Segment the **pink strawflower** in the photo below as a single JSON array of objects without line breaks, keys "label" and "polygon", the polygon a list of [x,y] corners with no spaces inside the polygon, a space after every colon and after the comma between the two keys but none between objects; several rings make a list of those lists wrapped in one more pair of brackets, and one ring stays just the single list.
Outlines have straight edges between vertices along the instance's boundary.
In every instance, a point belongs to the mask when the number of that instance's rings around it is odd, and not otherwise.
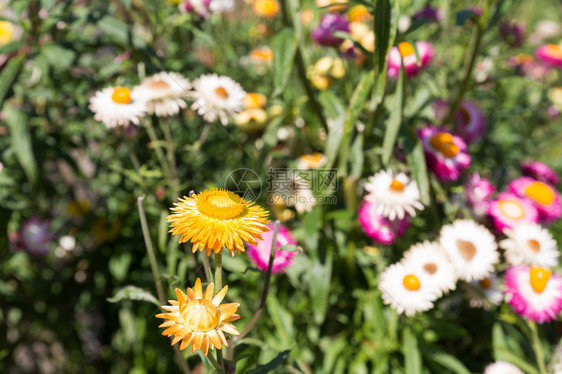
[{"label": "pink strawflower", "polygon": [[497,231],[501,233],[505,228],[510,229],[519,224],[524,223],[537,223],[539,219],[539,213],[535,206],[528,200],[509,192],[501,192],[489,205],[488,213]]},{"label": "pink strawflower", "polygon": [[443,17],[443,12],[436,8],[429,5],[427,5],[427,6],[415,13],[413,17],[411,17],[415,20],[419,20],[422,19],[427,21],[428,23],[432,23],[440,21]]},{"label": "pink strawflower", "polygon": [[562,46],[555,44],[549,44],[541,46],[535,50],[535,56],[540,60],[546,65],[550,67],[557,68],[562,68]]},{"label": "pink strawflower", "polygon": [[[261,234],[263,238],[256,246],[247,243],[247,253],[250,258],[251,262],[255,264],[258,268],[264,271],[267,271],[270,257],[273,237],[274,225],[273,223],[268,224],[269,231]],[[297,245],[289,230],[280,224],[278,231],[276,245],[275,257],[273,262],[272,273],[282,273],[292,263],[292,259],[297,252],[288,251],[277,249],[282,246],[290,244]]]},{"label": "pink strawflower", "polygon": [[549,184],[527,177],[519,177],[511,182],[508,187],[511,191],[521,197],[529,199],[537,209],[543,223],[550,223],[562,217],[562,202],[560,198],[560,195],[556,189]]},{"label": "pink strawflower", "polygon": [[409,216],[408,215],[403,219],[396,219],[392,221],[377,213],[377,203],[364,199],[358,211],[359,221],[366,234],[374,240],[382,244],[388,245],[392,243],[405,232],[410,225],[408,220]]},{"label": "pink strawflower", "polygon": [[521,163],[520,165],[522,170],[525,175],[533,178],[539,181],[547,183],[552,185],[556,185],[560,183],[560,179],[557,173],[554,171],[547,165],[543,163],[536,161],[529,160]]},{"label": "pink strawflower", "polygon": [[548,67],[542,64],[536,62],[535,58],[533,56],[526,54],[518,54],[515,56],[510,57],[508,61],[510,65],[516,68],[517,73],[521,75],[529,78],[533,80],[538,81],[542,80],[548,71]]},{"label": "pink strawflower", "polygon": [[438,127],[427,126],[417,131],[423,146],[426,159],[428,166],[440,181],[455,181],[459,179],[462,171],[470,165],[471,158],[466,151],[466,145],[462,138],[452,134],[446,129]]},{"label": "pink strawflower", "polygon": [[310,37],[316,44],[326,46],[336,46],[343,42],[343,38],[335,36],[334,33],[338,31],[347,33],[351,32],[347,16],[337,13],[328,13],[322,17],[319,25],[311,32]]},{"label": "pink strawflower", "polygon": [[429,42],[422,41],[416,42],[416,46],[421,62],[419,66],[417,60],[414,50],[411,44],[407,42],[403,42],[392,48],[389,54],[388,67],[387,75],[394,78],[398,78],[403,58],[405,70],[407,76],[415,76],[422,70],[426,68],[433,58],[435,53],[433,46]]},{"label": "pink strawflower", "polygon": [[512,306],[517,313],[531,321],[535,321],[541,324],[555,319],[562,309],[562,278],[559,274],[553,273],[548,269],[537,267],[530,267],[525,266],[512,266],[506,271],[505,278],[505,284],[508,303]]},{"label": "pink strawflower", "polygon": [[476,214],[476,215],[481,216],[487,214],[489,208],[491,195],[496,191],[496,187],[491,184],[489,180],[480,177],[479,173],[473,173],[469,178],[465,186],[465,190],[468,202],[471,206]]},{"label": "pink strawflower", "polygon": [[49,246],[55,237],[54,233],[50,231],[50,220],[41,220],[36,216],[34,216],[27,220],[21,227],[20,231],[12,233],[11,238],[10,238],[16,250],[20,250],[36,256],[43,256],[49,253]]},{"label": "pink strawflower", "polygon": [[460,135],[467,144],[471,144],[480,139],[484,135],[486,127],[485,117],[479,109],[476,104],[470,101],[464,100],[461,103],[454,117],[454,129],[457,134]]}]

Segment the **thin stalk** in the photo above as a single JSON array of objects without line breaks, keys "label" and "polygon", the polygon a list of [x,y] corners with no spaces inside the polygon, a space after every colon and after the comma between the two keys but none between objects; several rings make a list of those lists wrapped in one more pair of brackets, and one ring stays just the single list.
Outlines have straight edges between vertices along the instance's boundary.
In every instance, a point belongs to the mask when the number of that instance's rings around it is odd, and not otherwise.
[{"label": "thin stalk", "polygon": [[145,121],[146,125],[147,133],[154,148],[156,155],[165,175],[168,176],[170,175],[170,172],[168,164],[160,145],[160,141],[157,136],[155,132],[154,127],[151,121]]},{"label": "thin stalk", "polygon": [[475,23],[470,49],[470,54],[468,63],[465,67],[464,76],[456,96],[450,107],[450,110],[443,124],[450,124],[457,111],[460,104],[465,94],[469,87],[472,77],[472,75],[480,47],[483,33],[483,29],[479,21]]},{"label": "thin stalk", "polygon": [[213,366],[217,371],[218,373],[222,372],[222,368],[221,367],[217,361],[212,355],[212,353],[206,356],[209,361],[210,361]]},{"label": "thin stalk", "polygon": [[146,185],[144,179],[140,171],[141,165],[135,153],[134,152],[134,148],[132,143],[128,138],[125,143],[126,143],[129,152],[129,156],[134,167],[140,179],[141,186],[144,191]]},{"label": "thin stalk", "polygon": [[[152,273],[156,288],[158,299],[161,305],[165,305],[166,301],[165,294],[162,286],[156,258],[153,245],[148,226],[148,224],[144,208],[144,197],[139,195],[137,202],[143,235]],[[190,374],[191,372],[187,363],[177,345],[174,345],[173,348],[181,368],[184,374]]]},{"label": "thin stalk", "polygon": [[222,353],[223,352],[222,349],[217,349],[216,356],[217,354],[217,359],[219,366],[224,374],[226,371],[224,359]]},{"label": "thin stalk", "polygon": [[[299,42],[296,48],[295,59],[297,66],[297,71],[302,84],[303,84],[305,91],[314,111],[325,130],[328,130],[327,122],[325,118],[320,104],[314,94],[314,90],[310,82],[307,77],[305,64]],[[286,28],[292,29],[293,27],[287,4],[287,0],[280,0],[283,23]]]},{"label": "thin stalk", "polygon": [[205,275],[207,282],[209,282],[213,281],[211,269],[209,259],[205,251],[200,251],[202,257],[202,261],[205,274]]},{"label": "thin stalk", "polygon": [[167,159],[169,164],[171,184],[173,200],[177,200],[179,192],[179,182],[177,172],[177,166],[172,135],[169,124],[170,123],[166,120],[161,121],[161,126],[163,130],[164,135],[167,148]]},{"label": "thin stalk", "polygon": [[276,220],[274,225],[272,242],[270,256],[266,273],[265,278],[265,282],[259,306],[254,315],[248,324],[240,334],[240,335],[233,337],[231,344],[227,351],[227,359],[233,359],[234,350],[236,343],[249,333],[252,329],[257,323],[265,307],[266,302],[269,291],[272,275],[272,269],[275,256],[277,238],[280,222],[279,220]]},{"label": "thin stalk", "polygon": [[214,277],[215,289],[218,290],[222,289],[222,252],[218,253],[215,253],[215,273]]},{"label": "thin stalk", "polygon": [[538,366],[540,374],[547,374],[543,350],[542,349],[540,340],[538,334],[537,328],[535,323],[529,321],[528,324],[532,334],[532,341],[533,349],[535,353],[536,359]]}]

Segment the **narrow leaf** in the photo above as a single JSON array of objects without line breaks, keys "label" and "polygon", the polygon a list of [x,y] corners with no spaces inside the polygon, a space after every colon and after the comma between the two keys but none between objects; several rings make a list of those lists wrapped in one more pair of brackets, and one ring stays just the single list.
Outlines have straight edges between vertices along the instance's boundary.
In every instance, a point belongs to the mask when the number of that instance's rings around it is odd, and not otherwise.
[{"label": "narrow leaf", "polygon": [[405,374],[422,374],[421,365],[421,358],[417,343],[417,339],[414,333],[408,327],[403,330],[403,353],[405,357]]},{"label": "narrow leaf", "polygon": [[404,67],[402,67],[400,71],[397,86],[397,90],[395,94],[393,109],[389,119],[388,120],[383,141],[382,158],[384,165],[387,165],[390,160],[399,131],[402,120],[405,84],[405,76]]},{"label": "narrow leaf", "polygon": [[414,179],[417,183],[420,194],[420,199],[423,205],[430,205],[430,186],[428,177],[425,157],[422,144],[414,133],[410,132],[403,142],[405,152],[408,163],[410,166]]},{"label": "narrow leaf", "polygon": [[278,34],[278,35],[274,37],[271,43],[273,54],[273,60],[274,88],[275,86],[274,96],[280,94],[283,90],[290,76],[297,47],[297,40],[294,32],[290,29],[285,29]]},{"label": "narrow leaf", "polygon": [[33,150],[30,131],[26,123],[26,117],[24,112],[10,108],[11,109],[6,110],[6,122],[10,130],[13,148],[18,160],[31,184],[35,184],[37,180],[37,166]]},{"label": "narrow leaf", "polygon": [[137,300],[150,302],[160,307],[159,301],[152,294],[145,290],[134,286],[130,285],[122,288],[118,291],[116,293],[113,297],[107,299],[108,302],[115,303],[124,300],[124,299],[129,300]]}]

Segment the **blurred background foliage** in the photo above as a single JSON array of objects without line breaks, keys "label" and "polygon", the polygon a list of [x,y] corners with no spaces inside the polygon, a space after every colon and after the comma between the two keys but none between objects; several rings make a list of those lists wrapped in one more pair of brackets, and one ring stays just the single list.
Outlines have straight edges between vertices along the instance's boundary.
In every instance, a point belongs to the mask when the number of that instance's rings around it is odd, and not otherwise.
[{"label": "blurred background foliage", "polygon": [[[223,185],[229,172],[241,167],[252,169],[264,179],[270,166],[289,166],[298,155],[313,151],[330,152],[325,132],[293,68],[285,89],[275,91],[277,78],[268,67],[255,68],[247,58],[251,50],[261,45],[280,45],[274,56],[287,53],[278,32],[284,28],[282,17],[261,19],[252,14],[250,6],[240,3],[235,12],[202,20],[179,12],[175,4],[164,1],[106,1],[17,0],[2,3],[1,18],[15,21],[21,37],[0,47],[0,161],[5,165],[0,177],[0,371],[7,373],[163,373],[179,370],[168,340],[159,334],[155,304],[125,299],[113,304],[106,300],[130,283],[147,291],[154,288],[135,206],[137,196],[143,195],[167,291],[190,285],[203,273],[197,257],[167,234],[165,218],[174,198],[153,150],[163,145],[150,141],[143,126],[112,131],[94,121],[87,102],[95,91],[110,85],[134,86],[145,76],[161,71],[177,71],[192,79],[207,71],[231,76],[248,91],[260,92],[283,111],[261,132],[248,133],[215,123],[208,125],[189,110],[170,122],[182,193]],[[515,325],[517,320],[506,304],[496,312],[468,309],[456,291],[432,311],[408,319],[383,306],[375,278],[385,266],[396,261],[412,242],[436,237],[441,225],[459,214],[454,195],[463,193],[462,186],[441,185],[430,176],[432,205],[414,220],[412,229],[392,246],[374,246],[359,229],[355,210],[346,204],[343,188],[337,191],[338,205],[318,207],[287,224],[304,249],[285,274],[275,276],[266,311],[255,330],[237,347],[238,372],[248,372],[258,364],[270,364],[256,371],[323,373],[393,373],[478,372],[493,359],[510,359],[533,371],[532,350]],[[472,169],[497,182],[501,188],[518,173],[518,162],[532,157],[562,172],[562,128],[560,118],[549,118],[547,88],[560,79],[560,72],[552,71],[546,81],[533,81],[514,74],[506,59],[520,52],[532,53],[535,46],[527,45],[515,50],[501,42],[495,23],[484,34],[478,62],[491,59],[493,75],[467,92],[467,98],[478,102],[487,119],[488,135],[471,149]],[[417,78],[406,81],[405,109],[409,123],[420,125],[431,119],[431,100],[450,97],[456,92],[470,37],[470,26],[455,24],[455,14],[471,4],[460,1],[437,1],[432,4],[445,11],[443,23],[424,25],[407,36],[413,40],[430,40],[436,48],[436,62]],[[391,114],[396,83],[389,79],[383,117],[371,127],[373,107],[369,107],[356,119],[370,131],[351,133],[350,165],[361,164],[355,180],[380,170],[385,121]],[[259,302],[263,276],[242,256],[225,258],[230,300],[240,301],[241,327],[249,321]],[[361,66],[346,60],[346,77],[335,81],[330,90],[317,94],[330,121],[343,117],[355,87],[373,65],[369,60]],[[50,231],[57,234],[46,257],[38,257],[12,249],[8,237],[32,216],[50,220]],[[530,31],[538,20],[561,21],[560,3],[555,0],[542,2],[494,1],[488,5],[505,17],[525,22]],[[324,55],[337,56],[335,51],[313,46],[306,37],[300,41],[307,67]],[[399,1],[400,14],[410,16],[426,5],[425,0]],[[556,344],[562,330],[561,322],[543,330],[545,347]],[[314,8],[313,26],[323,13],[310,1],[289,1],[293,12]],[[58,240],[63,237],[72,237],[76,244],[68,251]],[[551,227],[557,242],[562,241],[562,224]],[[129,155],[136,154],[142,167],[135,172]],[[197,354],[187,360],[193,369],[202,360]],[[310,28],[297,22],[295,30],[304,36]],[[277,138],[281,127],[291,134],[286,139]],[[400,158],[392,158],[389,165],[400,168]],[[257,201],[267,207],[265,194]]]}]

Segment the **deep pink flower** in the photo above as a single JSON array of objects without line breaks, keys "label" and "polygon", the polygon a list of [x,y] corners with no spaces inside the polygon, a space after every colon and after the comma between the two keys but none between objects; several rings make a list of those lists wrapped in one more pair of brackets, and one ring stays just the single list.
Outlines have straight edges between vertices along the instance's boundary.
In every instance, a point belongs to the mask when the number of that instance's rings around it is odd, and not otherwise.
[{"label": "deep pink flower", "polygon": [[548,224],[562,217],[562,202],[560,198],[560,195],[556,189],[549,184],[527,177],[521,177],[511,181],[508,187],[513,193],[529,200],[537,209],[540,215],[542,223]]},{"label": "deep pink flower", "polygon": [[437,22],[443,19],[443,14],[438,8],[427,5],[427,6],[415,13],[413,17],[411,17],[415,20],[417,20],[421,19],[426,20],[430,23]]},{"label": "deep pink flower", "polygon": [[559,274],[553,273],[549,270],[543,268],[524,266],[512,266],[506,271],[505,278],[505,285],[508,302],[518,314],[530,320],[540,323],[548,322],[556,318],[562,309],[562,278]]},{"label": "deep pink flower", "polygon": [[525,24],[512,21],[503,21],[499,26],[499,33],[501,37],[509,46],[514,47],[518,47],[522,46],[524,41],[526,28]]},{"label": "deep pink flower", "polygon": [[427,126],[417,131],[423,146],[427,164],[429,168],[436,176],[440,181],[455,181],[459,179],[462,171],[470,165],[471,160],[470,156],[466,151],[466,143],[458,136],[452,134],[446,129],[438,127]]},{"label": "deep pink flower", "polygon": [[358,211],[359,222],[366,234],[374,240],[382,244],[388,245],[392,243],[405,232],[410,225],[408,215],[403,219],[396,219],[392,221],[377,213],[377,204],[368,200],[364,199]]},{"label": "deep pink flower", "polygon": [[312,31],[310,35],[312,40],[317,44],[327,46],[338,46],[344,39],[334,36],[333,33],[339,31],[350,33],[350,29],[349,22],[346,16],[338,13],[327,13],[322,19],[317,28]]},{"label": "deep pink flower", "polygon": [[456,134],[460,135],[467,144],[471,144],[480,139],[484,135],[486,127],[485,117],[479,109],[476,104],[467,100],[461,101],[461,103],[453,119],[454,123],[454,129]]},{"label": "deep pink flower", "polygon": [[496,187],[491,184],[489,180],[480,177],[479,173],[473,173],[469,178],[465,186],[465,190],[468,202],[472,207],[474,211],[477,215],[482,216],[488,213],[491,195],[496,191]]},{"label": "deep pink flower", "polygon": [[515,226],[521,223],[537,223],[539,219],[539,214],[537,209],[531,202],[512,193],[508,192],[501,192],[489,205],[488,213],[496,229],[500,234],[506,228],[511,229]]},{"label": "deep pink flower", "polygon": [[[273,237],[274,224],[268,224],[269,231],[261,234],[263,238],[256,246],[247,243],[247,253],[251,261],[260,269],[267,272],[270,257]],[[292,258],[295,256],[296,252],[277,249],[282,246],[290,244],[297,245],[289,230],[280,224],[278,231],[276,242],[276,246],[275,257],[273,262],[272,273],[282,273],[292,262]]]},{"label": "deep pink flower", "polygon": [[394,78],[398,78],[403,58],[405,70],[407,76],[415,76],[429,65],[434,56],[435,52],[433,47],[429,42],[421,41],[416,43],[416,46],[421,62],[419,66],[417,60],[413,47],[408,42],[403,42],[397,47],[392,47],[388,59],[388,76]]},{"label": "deep pink flower", "polygon": [[558,68],[562,68],[562,46],[555,44],[549,44],[541,46],[535,50],[535,56],[540,60],[546,65],[550,67]]},{"label": "deep pink flower", "polygon": [[525,175],[531,177],[535,179],[552,185],[556,185],[560,183],[560,179],[557,173],[551,169],[548,165],[537,161],[533,161],[525,161],[520,164],[522,170]]}]

